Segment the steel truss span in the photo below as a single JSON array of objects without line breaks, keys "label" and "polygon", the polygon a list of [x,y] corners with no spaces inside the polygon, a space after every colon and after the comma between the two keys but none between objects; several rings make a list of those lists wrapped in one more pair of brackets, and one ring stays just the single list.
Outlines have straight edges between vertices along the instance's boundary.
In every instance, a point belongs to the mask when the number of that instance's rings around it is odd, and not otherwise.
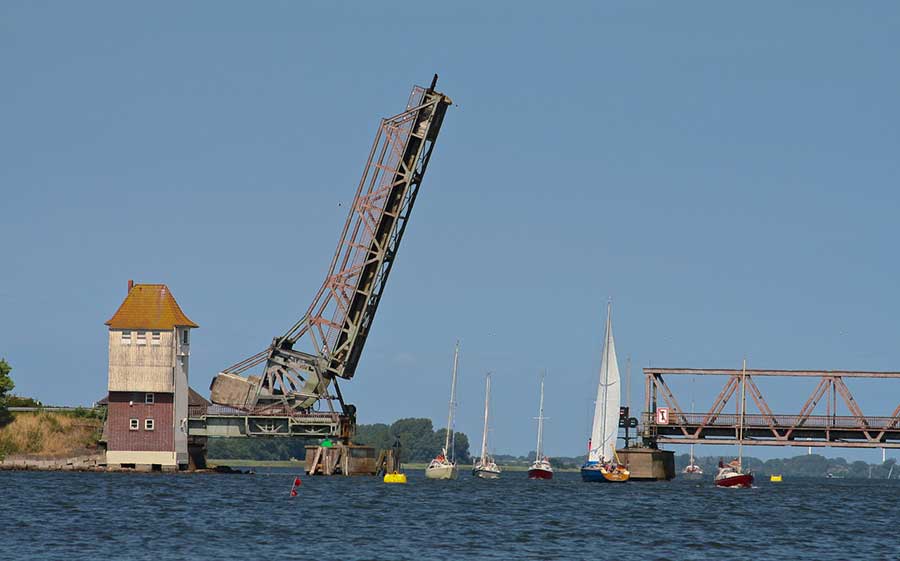
[{"label": "steel truss span", "polygon": [[[694,443],[734,445],[738,443],[739,411],[726,413],[725,409],[732,397],[739,395],[742,381],[748,396],[760,412],[743,415],[743,445],[758,445],[826,447],[900,448],[900,404],[887,416],[866,416],[845,382],[845,378],[900,379],[900,372],[785,370],[756,370],[645,368],[645,388],[644,439],[653,442],[690,444]],[[754,379],[760,377],[783,377],[818,378],[817,384],[797,414],[777,414],[772,411]],[[665,377],[677,375],[724,377],[725,383],[712,405],[705,413],[686,413],[665,381]],[[845,407],[849,415],[837,415],[838,403]],[[667,408],[668,415],[657,415],[661,408]]]},{"label": "steel truss span", "polygon": [[[338,415],[331,400],[338,399],[342,416],[353,420],[356,408],[344,402],[336,379],[351,379],[354,375],[435,145],[450,98],[435,90],[437,75],[429,88],[414,87],[403,112],[381,121],[325,280],[303,316],[281,336],[275,337],[267,349],[225,369],[214,379],[211,386],[213,402],[241,410],[267,415],[272,408],[286,408],[296,415],[308,415],[323,400],[329,413]],[[250,370],[263,365],[260,374],[248,376]]]}]

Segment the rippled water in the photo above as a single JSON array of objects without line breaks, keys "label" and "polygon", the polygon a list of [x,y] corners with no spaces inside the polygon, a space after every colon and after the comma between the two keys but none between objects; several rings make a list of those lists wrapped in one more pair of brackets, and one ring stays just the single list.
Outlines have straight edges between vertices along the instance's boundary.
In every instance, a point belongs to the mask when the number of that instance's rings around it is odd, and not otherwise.
[{"label": "rippled water", "polygon": [[577,474],[558,474],[554,481],[528,481],[523,473],[506,472],[500,481],[473,480],[466,473],[459,481],[426,481],[420,471],[411,472],[408,485],[385,485],[377,478],[304,478],[298,498],[288,498],[293,472],[274,470],[254,475],[194,475],[0,472],[0,559],[100,560],[265,560],[288,559],[331,560],[585,559],[600,560],[776,559],[845,560],[899,559],[900,483],[870,480],[788,480],[780,484],[762,482],[754,490],[716,490],[708,480],[618,484],[583,484]]}]

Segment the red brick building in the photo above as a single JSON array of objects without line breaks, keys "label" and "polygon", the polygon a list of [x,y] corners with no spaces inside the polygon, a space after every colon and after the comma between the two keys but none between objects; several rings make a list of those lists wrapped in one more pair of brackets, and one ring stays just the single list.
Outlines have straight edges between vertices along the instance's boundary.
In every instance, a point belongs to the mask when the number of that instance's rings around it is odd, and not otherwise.
[{"label": "red brick building", "polygon": [[109,328],[109,359],[107,436],[107,461],[108,465],[176,467],[183,469],[188,466],[187,425],[189,392],[188,385],[190,330],[199,327],[184,314],[165,284],[134,284],[129,280],[127,296],[113,316],[105,323]]}]

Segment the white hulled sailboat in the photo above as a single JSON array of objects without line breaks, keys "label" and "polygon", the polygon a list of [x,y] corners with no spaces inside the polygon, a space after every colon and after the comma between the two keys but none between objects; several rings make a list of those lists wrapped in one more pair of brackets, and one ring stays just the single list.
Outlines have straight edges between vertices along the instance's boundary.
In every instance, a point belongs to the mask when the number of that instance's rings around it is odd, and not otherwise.
[{"label": "white hulled sailboat", "polygon": [[697,479],[703,476],[703,471],[702,467],[696,464],[694,458],[694,446],[692,443],[690,446],[690,463],[686,466],[682,472],[685,477],[689,479]]},{"label": "white hulled sailboat", "polygon": [[489,414],[490,401],[491,373],[486,374],[486,386],[483,437],[482,440],[481,455],[473,467],[473,475],[483,479],[495,479],[499,478],[501,471],[498,465],[494,462],[493,458],[489,455],[488,448]]},{"label": "white hulled sailboat", "polygon": [[[694,445],[690,444],[690,463],[683,469],[682,474],[688,479],[698,479],[702,477],[704,473],[702,467],[695,463],[694,452]],[[694,410],[694,402],[692,397],[691,406],[691,413],[693,416]]]},{"label": "white hulled sailboat", "polygon": [[459,342],[457,342],[454,355],[451,379],[451,387],[448,417],[444,446],[440,454],[431,461],[424,472],[427,479],[456,479],[458,474],[457,464],[454,458],[454,451],[455,439],[454,422],[456,387],[459,352]]},{"label": "white hulled sailboat", "polygon": [[624,482],[630,478],[630,473],[625,467],[619,464],[615,451],[618,434],[618,425],[620,402],[620,379],[611,324],[611,303],[608,303],[606,327],[606,332],[601,363],[600,378],[595,406],[589,450],[588,460],[581,468],[582,480],[592,482],[599,481]]}]

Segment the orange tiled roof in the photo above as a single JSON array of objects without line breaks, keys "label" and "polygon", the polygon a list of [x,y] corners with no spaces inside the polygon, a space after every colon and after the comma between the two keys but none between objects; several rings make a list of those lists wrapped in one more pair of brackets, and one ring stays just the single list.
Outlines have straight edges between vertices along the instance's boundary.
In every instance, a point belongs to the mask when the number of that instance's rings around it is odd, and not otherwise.
[{"label": "orange tiled roof", "polygon": [[197,328],[199,326],[191,321],[182,311],[166,285],[162,284],[135,284],[123,302],[113,316],[105,323],[112,329],[132,329],[165,330],[172,329],[177,326]]}]

